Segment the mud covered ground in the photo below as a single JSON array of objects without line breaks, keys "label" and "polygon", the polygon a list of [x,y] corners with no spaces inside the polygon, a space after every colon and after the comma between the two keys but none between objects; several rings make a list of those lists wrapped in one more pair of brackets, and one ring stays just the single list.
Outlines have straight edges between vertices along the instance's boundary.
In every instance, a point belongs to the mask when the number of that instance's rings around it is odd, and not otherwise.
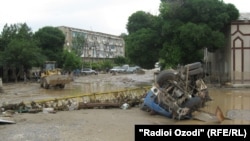
[{"label": "mud covered ground", "polygon": [[[248,116],[237,115],[238,117],[233,116],[239,114],[237,110],[249,112],[250,108],[249,101],[249,95],[246,94],[248,90],[239,90],[233,91],[229,90],[221,91],[217,88],[211,88],[212,96],[217,98],[212,102],[204,110],[212,112],[216,106],[220,105],[225,115],[229,108],[234,119],[230,120],[226,120],[221,123],[209,123],[196,120],[180,121],[174,120],[158,115],[152,115],[142,110],[138,107],[134,107],[124,110],[119,108],[105,109],[86,109],[71,111],[62,111],[55,113],[44,113],[42,112],[34,114],[28,113],[17,113],[10,117],[0,117],[2,118],[15,121],[15,124],[4,124],[0,125],[0,134],[1,140],[16,141],[24,140],[29,141],[77,141],[81,140],[88,141],[108,141],[112,140],[123,141],[127,141],[134,140],[134,125],[139,124],[152,124],[156,125],[177,124],[246,124],[250,124],[250,112]],[[154,71],[146,71],[146,74],[116,74],[118,75],[104,74],[75,77],[74,81],[70,84],[66,86],[64,90],[54,89],[45,90],[40,87],[39,83],[34,82],[22,83],[3,84],[4,93],[0,94],[0,104],[4,103],[17,103],[23,101],[29,101],[60,97],[82,93],[88,93],[104,91],[112,91],[126,88],[130,88],[152,84],[154,77]],[[227,97],[231,97],[230,102],[215,100],[224,98]],[[221,93],[225,93],[224,97]]]}]

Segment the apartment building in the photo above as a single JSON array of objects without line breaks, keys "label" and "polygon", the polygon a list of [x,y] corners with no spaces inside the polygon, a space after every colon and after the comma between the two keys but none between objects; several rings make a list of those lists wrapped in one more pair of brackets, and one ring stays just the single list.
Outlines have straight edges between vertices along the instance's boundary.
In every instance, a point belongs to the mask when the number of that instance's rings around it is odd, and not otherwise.
[{"label": "apartment building", "polygon": [[65,49],[69,50],[69,51],[73,50],[77,52],[77,54],[81,56],[82,57],[84,61],[96,61],[106,59],[112,59],[118,56],[120,56],[124,57],[125,55],[125,43],[122,37],[103,33],[81,29],[63,26],[60,26],[56,28],[58,28],[64,33],[66,37],[65,40],[65,46],[64,44]]}]

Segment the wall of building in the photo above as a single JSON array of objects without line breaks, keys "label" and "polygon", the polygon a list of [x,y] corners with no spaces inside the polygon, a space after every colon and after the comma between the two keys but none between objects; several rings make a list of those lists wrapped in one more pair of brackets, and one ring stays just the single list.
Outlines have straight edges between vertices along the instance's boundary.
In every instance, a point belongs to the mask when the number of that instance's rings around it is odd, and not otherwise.
[{"label": "wall of building", "polygon": [[231,29],[231,59],[232,63],[231,70],[232,73],[231,74],[232,82],[235,84],[241,84],[250,83],[250,21],[246,20],[247,21],[242,20],[244,21],[238,21],[232,22]]},{"label": "wall of building", "polygon": [[106,59],[110,59],[114,58],[118,56],[122,56],[125,57],[125,43],[123,39],[121,37],[103,33],[74,28],[63,26],[59,26],[61,27],[57,27],[66,35],[65,44],[65,48],[69,50],[76,49],[81,53],[81,57],[86,60],[95,60]]},{"label": "wall of building", "polygon": [[231,81],[230,70],[230,59],[228,54],[229,52],[225,49],[227,48],[222,48],[224,49],[220,49],[215,52],[211,53],[212,52],[208,52],[208,60],[207,64],[208,68],[208,74],[209,74],[208,78],[209,82],[214,83],[226,83]]},{"label": "wall of building", "polygon": [[242,14],[238,20],[236,21],[231,22],[231,27],[227,30],[229,31],[228,36],[228,40],[227,45],[223,48],[219,50],[218,50],[214,53],[208,53],[208,61],[210,65],[210,69],[211,71],[210,80],[213,82],[218,82],[222,84],[229,82],[233,84],[250,84],[250,14]]}]

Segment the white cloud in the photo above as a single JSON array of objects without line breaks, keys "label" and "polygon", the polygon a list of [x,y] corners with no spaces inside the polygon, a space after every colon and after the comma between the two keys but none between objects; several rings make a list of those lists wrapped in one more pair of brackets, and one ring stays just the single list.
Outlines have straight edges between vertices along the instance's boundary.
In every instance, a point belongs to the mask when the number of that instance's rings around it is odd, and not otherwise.
[{"label": "white cloud", "polygon": [[[25,23],[32,28],[33,32],[45,26],[67,26],[100,32],[116,35],[120,35],[122,33],[126,33],[126,25],[128,21],[128,17],[137,11],[141,10],[156,15],[158,14],[158,9],[160,4],[160,0],[1,0],[0,13],[0,31],[5,24]],[[248,4],[248,0],[224,0],[225,3],[234,3],[237,8],[242,12],[247,12],[248,8],[246,8]]]},{"label": "white cloud", "polygon": [[137,11],[142,10],[148,12],[152,12],[156,13],[160,4],[160,0],[62,0],[45,0],[41,1],[33,0],[10,0],[6,1],[2,1],[0,11],[0,28],[2,29],[5,24],[25,23],[32,28],[33,32],[45,26],[67,26],[79,28],[112,34],[117,35],[126,32],[126,24],[129,16],[133,13]]},{"label": "white cloud", "polygon": [[235,6],[239,11],[239,12],[243,13],[248,12],[250,12],[250,8],[249,7],[250,1],[248,0],[222,0],[226,3],[230,3],[235,5]]}]

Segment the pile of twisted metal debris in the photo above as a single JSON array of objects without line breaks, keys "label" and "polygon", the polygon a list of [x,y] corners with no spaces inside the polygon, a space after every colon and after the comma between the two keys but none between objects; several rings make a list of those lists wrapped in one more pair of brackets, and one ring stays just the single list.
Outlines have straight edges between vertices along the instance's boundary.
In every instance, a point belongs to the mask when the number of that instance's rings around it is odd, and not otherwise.
[{"label": "pile of twisted metal debris", "polygon": [[211,100],[208,91],[207,87],[203,80],[204,74],[201,62],[195,62],[195,63],[185,65],[185,66],[181,67],[176,70],[168,69],[170,70],[164,70],[159,73],[156,78],[155,85],[148,91],[141,109],[146,111],[155,112],[170,118],[177,119],[189,119],[192,117],[192,113],[205,105],[206,102]]}]

